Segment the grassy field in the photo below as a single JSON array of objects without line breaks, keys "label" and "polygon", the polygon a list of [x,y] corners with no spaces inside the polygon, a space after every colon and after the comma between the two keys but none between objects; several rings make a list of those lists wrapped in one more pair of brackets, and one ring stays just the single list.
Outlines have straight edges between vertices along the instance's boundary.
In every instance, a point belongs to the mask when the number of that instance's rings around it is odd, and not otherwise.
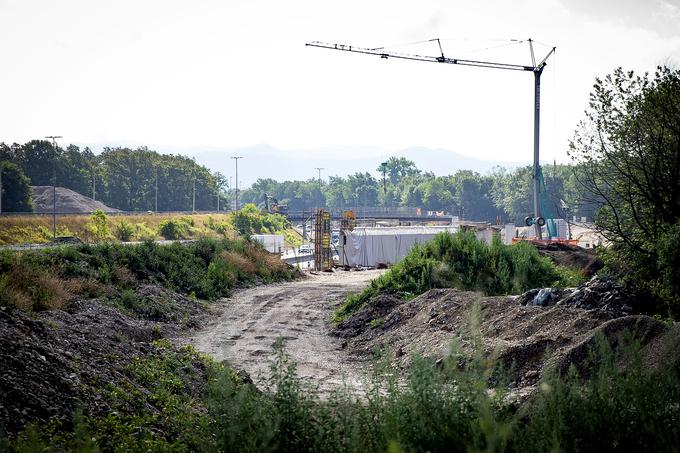
[{"label": "grassy field", "polygon": [[[74,236],[89,244],[108,240],[141,241],[151,239],[194,239],[202,237],[221,238],[225,237],[234,238],[239,228],[235,228],[233,214],[193,214],[179,215],[175,213],[141,213],[128,215],[102,216],[98,220],[89,215],[57,215],[57,236]],[[39,244],[51,242],[53,237],[52,217],[48,215],[26,215],[24,216],[0,216],[0,245],[27,244]],[[297,247],[302,240],[292,228],[285,228],[275,233],[284,235],[287,247]],[[274,231],[251,231],[254,233]]]},{"label": "grassy field", "polygon": [[[0,217],[0,244],[46,243],[52,241],[52,217],[48,215],[28,215],[24,216],[7,216]],[[118,225],[129,222],[135,229],[133,239],[142,239],[146,238],[163,239],[159,232],[159,225],[164,221],[180,217],[176,214],[155,214],[141,213],[139,214],[107,216],[106,220],[109,229],[113,237]],[[57,220],[57,236],[75,236],[86,242],[95,242],[100,239],[92,228],[92,218],[87,215],[58,215]],[[193,221],[194,227],[189,233],[193,236],[215,236],[220,235],[209,227],[209,223],[224,223],[227,230],[233,232],[233,225],[228,214],[195,214],[180,216]]]}]

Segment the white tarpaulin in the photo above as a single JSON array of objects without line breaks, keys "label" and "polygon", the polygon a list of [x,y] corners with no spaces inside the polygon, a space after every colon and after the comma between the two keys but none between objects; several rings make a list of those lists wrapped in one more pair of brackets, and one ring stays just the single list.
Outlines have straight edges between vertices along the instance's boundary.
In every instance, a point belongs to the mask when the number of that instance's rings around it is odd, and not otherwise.
[{"label": "white tarpaulin", "polygon": [[251,239],[255,241],[260,242],[267,251],[271,253],[279,253],[283,251],[284,243],[284,235],[264,234],[255,234],[251,235]]},{"label": "white tarpaulin", "polygon": [[458,230],[458,226],[429,226],[415,227],[404,227],[356,228],[352,231],[346,231],[340,242],[340,264],[351,266],[375,266],[379,264],[394,264],[403,258],[414,245],[424,243],[431,239],[437,234],[444,231],[454,233]]}]

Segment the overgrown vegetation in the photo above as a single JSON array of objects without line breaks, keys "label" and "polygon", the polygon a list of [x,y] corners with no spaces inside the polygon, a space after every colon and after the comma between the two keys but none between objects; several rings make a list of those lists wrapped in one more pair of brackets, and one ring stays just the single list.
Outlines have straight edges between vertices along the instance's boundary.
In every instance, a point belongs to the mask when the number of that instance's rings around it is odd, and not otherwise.
[{"label": "overgrown vegetation", "polygon": [[554,371],[545,373],[536,395],[521,405],[510,397],[507,376],[495,361],[482,352],[480,330],[472,328],[465,339],[477,347],[471,356],[462,356],[454,346],[449,356],[439,364],[417,355],[404,381],[395,376],[386,354],[375,360],[372,373],[367,379],[363,397],[341,388],[324,399],[307,380],[300,379],[280,340],[275,346],[276,353],[262,391],[239,380],[231,370],[196,355],[190,348],[174,353],[166,343],[156,343],[160,351],[130,364],[125,374],[145,392],[134,386],[108,388],[105,394],[116,410],[105,416],[77,415],[74,428],[63,431],[32,426],[12,441],[4,440],[4,447],[12,451],[58,451],[62,449],[140,451],[190,451],[287,452],[448,451],[459,452],[480,451],[674,451],[680,441],[680,368],[677,360],[659,369],[647,367],[639,345],[625,336],[617,339],[618,349],[614,350],[602,336],[590,352],[587,380],[573,366],[565,376]]},{"label": "overgrown vegetation", "polygon": [[[678,286],[677,258],[680,254],[680,168],[680,70],[660,66],[653,77],[647,74],[640,76],[620,68],[604,78],[596,80],[585,119],[579,125],[571,145],[571,156],[584,170],[577,175],[585,202],[596,203],[599,207],[595,218],[598,229],[612,243],[605,255],[606,262],[614,273],[646,289],[666,304],[664,315],[680,316],[680,290]],[[663,307],[649,307],[653,310]]]},{"label": "overgrown vegetation", "polygon": [[[190,223],[194,228],[186,228],[187,238],[193,238],[207,236],[217,238],[234,236],[234,230],[229,214],[215,214],[211,215],[201,214],[178,216],[165,214],[109,215],[103,213],[98,218],[98,223],[96,227],[92,217],[77,215],[57,215],[57,236],[75,236],[86,242],[95,242],[115,238],[122,241],[134,240],[139,241],[164,238],[159,231],[160,224],[168,221]],[[52,220],[50,216],[1,216],[0,221],[0,245],[11,244],[38,243],[46,243],[52,241]],[[219,230],[215,229],[214,225],[220,225]]]},{"label": "overgrown vegetation", "polygon": [[137,245],[125,245],[110,243],[98,245],[64,246],[52,249],[18,252],[0,251],[0,305],[37,310],[61,308],[74,297],[117,296],[122,290],[134,286],[138,281],[155,282],[181,293],[209,300],[227,295],[236,285],[281,280],[289,280],[295,277],[296,271],[284,263],[276,256],[270,255],[257,244],[241,239],[232,240],[226,239],[218,240],[203,238],[193,243],[164,245],[148,242]]},{"label": "overgrown vegetation", "polygon": [[285,216],[278,214],[272,214],[261,211],[253,204],[246,204],[243,208],[233,214],[233,224],[237,231],[243,235],[279,232],[290,228],[290,223]]},{"label": "overgrown vegetation", "polygon": [[[570,283],[574,282],[574,273],[565,269],[560,272],[548,258],[541,257],[531,243],[523,242],[513,245],[505,245],[496,236],[490,245],[476,238],[474,232],[460,231],[454,234],[440,233],[425,244],[416,246],[399,262],[386,273],[371,282],[370,286],[361,293],[349,296],[346,301],[336,312],[335,319],[341,320],[380,293],[395,294],[407,300],[433,288],[455,288],[482,292],[487,295],[518,294],[532,288]],[[562,277],[568,280],[562,282]]]}]

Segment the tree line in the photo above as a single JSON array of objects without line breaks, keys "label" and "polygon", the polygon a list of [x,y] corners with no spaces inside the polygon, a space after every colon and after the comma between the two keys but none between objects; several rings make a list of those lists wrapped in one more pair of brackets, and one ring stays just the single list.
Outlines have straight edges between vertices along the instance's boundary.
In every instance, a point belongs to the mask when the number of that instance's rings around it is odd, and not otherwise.
[{"label": "tree line", "polygon": [[[278,182],[272,179],[259,179],[249,188],[243,191],[241,197],[242,202],[262,204],[266,194],[287,205],[289,210],[299,211],[323,207],[334,209],[353,209],[359,211],[366,207],[418,207],[424,210],[446,211],[463,219],[494,222],[498,220],[522,223],[524,217],[532,213],[532,168],[528,166],[510,170],[499,167],[489,174],[484,175],[468,170],[461,170],[452,175],[436,177],[433,173],[418,169],[414,162],[402,157],[391,157],[372,174],[368,172],[359,172],[346,177],[332,176],[326,181],[315,180]],[[594,208],[588,203],[582,203],[575,173],[576,169],[573,165],[548,165],[543,168],[543,175],[546,187],[545,206],[547,211],[557,218],[567,215],[586,216],[592,218]]]},{"label": "tree line", "polygon": [[[221,173],[212,172],[185,156],[161,154],[145,147],[134,149],[119,147],[104,148],[97,156],[87,147],[81,149],[75,145],[54,148],[47,140],[33,140],[21,145],[0,143],[0,159],[3,163],[3,212],[27,212],[32,210],[30,186],[58,185],[96,199],[111,207],[126,211],[156,211],[173,211],[206,210],[215,210],[220,194],[220,210],[229,209],[235,195],[229,191],[227,180]],[[438,176],[417,168],[414,162],[402,157],[391,157],[374,172],[358,172],[344,177],[332,176],[326,181],[315,180],[278,182],[272,179],[258,179],[250,188],[240,191],[240,203],[253,203],[264,208],[266,194],[289,206],[290,210],[310,210],[320,207],[361,210],[366,207],[416,207],[426,210],[446,211],[465,219],[494,222],[498,219],[519,222],[531,212],[531,166],[510,170],[499,168],[486,176],[465,169],[448,176]],[[547,205],[553,208],[554,216],[563,216],[561,199],[571,206],[574,214],[592,216],[592,211],[580,205],[572,165],[551,165],[543,169],[548,190]]]},{"label": "tree line", "polygon": [[43,140],[33,140],[21,145],[0,143],[0,158],[4,175],[2,206],[4,212],[24,212],[32,210],[30,199],[30,186],[55,186],[67,188],[100,201],[111,207],[126,211],[168,211],[216,210],[219,192],[222,197],[220,204],[225,202],[226,179],[219,172],[213,173],[186,156],[161,154],[145,147],[134,149],[119,147],[104,148],[101,154],[96,155],[88,148],[81,149],[74,145],[54,148],[50,142]]}]

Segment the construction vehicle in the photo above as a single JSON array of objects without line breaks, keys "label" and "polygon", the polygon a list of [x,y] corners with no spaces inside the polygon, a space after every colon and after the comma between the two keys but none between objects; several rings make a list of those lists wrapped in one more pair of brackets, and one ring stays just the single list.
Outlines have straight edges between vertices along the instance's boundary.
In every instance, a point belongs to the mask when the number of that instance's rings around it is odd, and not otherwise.
[{"label": "construction vehicle", "polygon": [[287,213],[288,209],[288,204],[280,204],[276,198],[272,197],[265,193],[264,195],[265,199],[265,208],[268,213],[274,213],[283,214]]}]

